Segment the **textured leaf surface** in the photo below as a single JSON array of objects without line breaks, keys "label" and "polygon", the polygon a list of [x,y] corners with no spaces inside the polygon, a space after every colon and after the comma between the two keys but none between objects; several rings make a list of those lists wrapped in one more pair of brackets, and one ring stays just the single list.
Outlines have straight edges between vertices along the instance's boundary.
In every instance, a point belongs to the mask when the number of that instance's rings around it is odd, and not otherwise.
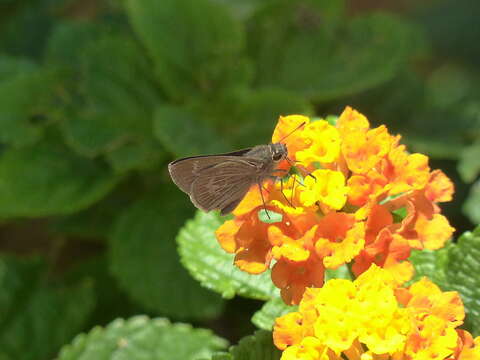
[{"label": "textured leaf surface", "polygon": [[5,360],[34,360],[51,358],[62,344],[70,340],[85,324],[94,306],[94,296],[91,283],[83,282],[67,287],[57,287],[49,285],[46,276],[46,269],[41,262],[34,260],[21,260],[11,257],[0,257],[0,329],[0,359]]},{"label": "textured leaf surface", "polygon": [[[258,82],[265,86],[280,86],[317,101],[327,100],[347,95],[367,89],[386,81],[393,77],[406,60],[416,42],[412,37],[416,34],[410,26],[396,18],[386,14],[371,14],[350,20],[343,15],[343,1],[326,1],[322,2],[310,0],[299,2],[282,1],[264,9],[255,19],[257,23],[251,28],[250,47],[251,53],[257,61]],[[381,54],[390,54],[387,58]]]},{"label": "textured leaf surface", "polygon": [[241,82],[246,75],[245,64],[241,57],[241,51],[243,47],[243,35],[239,25],[232,18],[227,10],[219,4],[204,0],[146,0],[142,1],[128,0],[126,4],[127,13],[134,29],[153,59],[158,79],[168,94],[175,98],[181,98],[195,96],[202,92],[210,92],[229,83]]},{"label": "textured leaf surface", "polygon": [[268,301],[263,305],[261,309],[254,314],[252,318],[252,322],[259,328],[264,330],[271,331],[275,321],[275,319],[281,316],[290,312],[297,311],[297,306],[289,306],[285,304],[281,298],[277,298]]},{"label": "textured leaf surface", "polygon": [[468,329],[478,336],[480,332],[480,278],[478,275],[480,272],[480,227],[478,227],[472,232],[467,232],[460,236],[456,243],[449,243],[445,248],[435,251],[417,251],[413,252],[410,258],[415,267],[416,273],[413,281],[417,280],[423,276],[427,276],[445,291],[449,291],[454,290],[459,292],[464,303],[467,315],[465,323]]},{"label": "textured leaf surface", "polygon": [[229,148],[219,135],[213,129],[194,113],[184,108],[173,106],[162,106],[157,109],[154,118],[154,133],[157,139],[171,152],[179,157],[192,156],[206,154],[212,154],[230,151]]},{"label": "textured leaf surface", "polygon": [[17,150],[11,148],[0,155],[0,213],[0,217],[37,217],[51,215],[72,213],[87,207],[101,198],[109,192],[116,183],[117,179],[105,165],[89,159],[83,158],[73,153],[65,147],[55,138],[50,140]]},{"label": "textured leaf surface", "polygon": [[196,360],[202,358],[208,358],[215,351],[223,349],[227,346],[227,341],[212,334],[209,330],[192,328],[189,324],[171,324],[168,320],[157,318],[152,319],[142,316],[138,316],[127,320],[118,319],[104,328],[96,327],[87,334],[78,335],[71,344],[64,347],[59,355],[58,360],[108,360],[112,359],[121,360],[144,360],[148,359],[165,360]]},{"label": "textured leaf surface", "polygon": [[212,360],[279,360],[281,356],[281,351],[276,348],[273,344],[272,333],[268,331],[260,330],[261,331],[256,331],[254,335],[248,336],[240,340],[239,344],[231,347],[228,353],[217,354],[212,357]]},{"label": "textured leaf surface", "polygon": [[480,227],[478,227],[472,232],[467,232],[462,235],[454,246],[449,247],[448,252],[448,264],[445,271],[447,280],[451,289],[458,291],[461,295],[466,308],[467,316],[466,322],[468,327],[472,330],[475,335],[480,335],[480,241]]},{"label": "textured leaf surface", "polygon": [[448,288],[448,286],[445,272],[448,260],[448,248],[455,245],[449,244],[444,248],[435,251],[427,250],[414,250],[409,258],[415,268],[415,274],[409,284],[419,280],[423,277],[427,277],[444,289]]},{"label": "textured leaf surface", "polygon": [[219,215],[212,213],[205,213],[198,211],[194,218],[188,221],[178,234],[177,240],[182,262],[194,278],[200,281],[202,285],[219,293],[227,299],[239,295],[251,298],[267,300],[279,296],[278,292],[270,280],[270,270],[259,275],[252,275],[238,269],[233,263],[234,255],[226,253],[217,242],[214,232],[224,221]]},{"label": "textured leaf surface", "polygon": [[191,212],[191,206],[183,194],[172,185],[163,184],[161,193],[148,195],[134,203],[121,214],[116,222],[111,236],[110,249],[110,260],[112,272],[123,289],[136,301],[151,310],[163,315],[179,318],[197,319],[213,317],[218,314],[222,307],[222,299],[216,294],[202,287],[192,278],[181,264],[176,250],[175,235],[180,227]]}]

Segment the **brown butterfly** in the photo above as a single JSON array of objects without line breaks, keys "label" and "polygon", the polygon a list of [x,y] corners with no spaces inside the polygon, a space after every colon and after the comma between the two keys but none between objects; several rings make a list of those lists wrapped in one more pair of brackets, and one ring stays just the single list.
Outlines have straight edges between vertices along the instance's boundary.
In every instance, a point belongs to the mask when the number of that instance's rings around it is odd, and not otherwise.
[{"label": "brown butterfly", "polygon": [[279,143],[265,145],[260,145],[250,148],[223,154],[187,157],[173,161],[168,166],[169,172],[174,183],[183,191],[189,195],[192,202],[197,208],[205,211],[220,210],[221,215],[225,215],[233,211],[244,197],[252,185],[258,184],[263,199],[261,188],[264,181],[268,179],[277,179],[276,172],[284,172],[284,169],[275,169],[278,163],[288,157],[287,145]]},{"label": "brown butterfly", "polygon": [[[233,211],[245,196],[251,186],[257,184],[265,207],[265,202],[263,198],[262,185],[265,180],[270,179],[274,180],[278,179],[280,174],[284,175],[288,170],[276,168],[279,163],[285,159],[292,163],[288,156],[287,146],[279,141],[278,143],[263,145],[224,154],[187,157],[173,161],[168,166],[170,175],[175,184],[183,191],[189,195],[192,202],[196,207],[207,212],[213,210],[220,210],[220,215],[226,215]],[[305,124],[301,124],[283,139],[284,139]]]}]

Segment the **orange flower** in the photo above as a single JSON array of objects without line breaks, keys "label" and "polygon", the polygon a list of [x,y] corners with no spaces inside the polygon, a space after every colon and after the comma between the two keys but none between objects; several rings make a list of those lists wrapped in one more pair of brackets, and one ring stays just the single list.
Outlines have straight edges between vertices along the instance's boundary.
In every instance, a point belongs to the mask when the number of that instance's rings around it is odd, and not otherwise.
[{"label": "orange flower", "polygon": [[[412,277],[414,267],[407,261],[412,249],[439,249],[450,238],[454,230],[441,213],[438,203],[451,200],[453,192],[453,184],[440,170],[431,171],[426,156],[421,154],[409,154],[400,142],[400,137],[389,134],[385,126],[371,128],[366,117],[347,106],[335,125],[323,120],[311,120],[303,115],[281,116],[272,136],[273,143],[281,141],[286,144],[290,161],[280,162],[279,167],[291,171],[280,181],[266,181],[262,190],[264,205],[258,186],[254,185],[233,213],[235,218],[224,223],[216,232],[218,240],[225,251],[235,254],[235,263],[240,269],[255,274],[265,271],[275,262],[272,268],[272,280],[281,291],[282,297],[287,304],[299,303],[305,288],[322,286],[325,269],[338,267],[352,261],[354,274],[360,275],[373,264],[392,270],[397,284]],[[258,213],[265,209],[273,215],[270,219]],[[320,351],[313,342],[306,341],[316,350]],[[289,169],[294,162],[294,169]]]},{"label": "orange flower", "polygon": [[318,256],[323,259],[324,267],[331,268],[336,268],[351,261],[360,251],[364,246],[364,237],[365,231],[363,222],[356,222],[354,216],[350,214],[342,213],[329,213],[319,221],[317,233],[317,240],[315,243],[315,249]]}]

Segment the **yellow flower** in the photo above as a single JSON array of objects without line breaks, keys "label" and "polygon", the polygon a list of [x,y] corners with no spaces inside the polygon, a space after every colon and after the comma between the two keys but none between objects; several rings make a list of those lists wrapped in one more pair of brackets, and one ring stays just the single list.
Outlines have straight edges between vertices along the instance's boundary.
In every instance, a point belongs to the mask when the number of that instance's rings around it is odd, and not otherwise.
[{"label": "yellow flower", "polygon": [[323,163],[331,163],[337,160],[340,152],[340,135],[337,129],[324,120],[319,120],[309,124],[304,130],[302,135],[309,147],[296,153],[296,159],[302,163],[309,165],[308,164],[316,162]]},{"label": "yellow flower", "polygon": [[475,344],[467,332],[455,328],[460,325],[463,318],[463,307],[456,292],[443,292],[428,280],[424,279],[408,288],[400,288],[392,273],[373,264],[369,269],[353,281],[338,279],[330,280],[321,288],[307,288],[296,312],[292,312],[276,319],[273,336],[275,345],[283,351],[282,360],[311,359],[392,360],[442,360],[467,359],[478,352],[478,339]]},{"label": "yellow flower", "polygon": [[308,207],[317,203],[321,206],[323,205],[330,209],[339,210],[346,204],[348,189],[345,184],[345,177],[342,172],[325,169],[317,169],[312,174],[315,178],[309,176],[305,178],[305,188],[300,187],[300,200],[304,206]]}]

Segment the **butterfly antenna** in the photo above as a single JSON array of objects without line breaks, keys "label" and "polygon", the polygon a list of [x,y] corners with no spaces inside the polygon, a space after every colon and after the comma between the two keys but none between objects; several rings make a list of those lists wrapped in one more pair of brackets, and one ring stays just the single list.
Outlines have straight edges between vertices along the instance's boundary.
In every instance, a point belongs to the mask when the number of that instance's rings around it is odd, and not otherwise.
[{"label": "butterfly antenna", "polygon": [[304,122],[302,123],[293,130],[278,141],[278,143],[282,142],[284,140],[292,134],[301,128],[305,126],[306,122]]}]

